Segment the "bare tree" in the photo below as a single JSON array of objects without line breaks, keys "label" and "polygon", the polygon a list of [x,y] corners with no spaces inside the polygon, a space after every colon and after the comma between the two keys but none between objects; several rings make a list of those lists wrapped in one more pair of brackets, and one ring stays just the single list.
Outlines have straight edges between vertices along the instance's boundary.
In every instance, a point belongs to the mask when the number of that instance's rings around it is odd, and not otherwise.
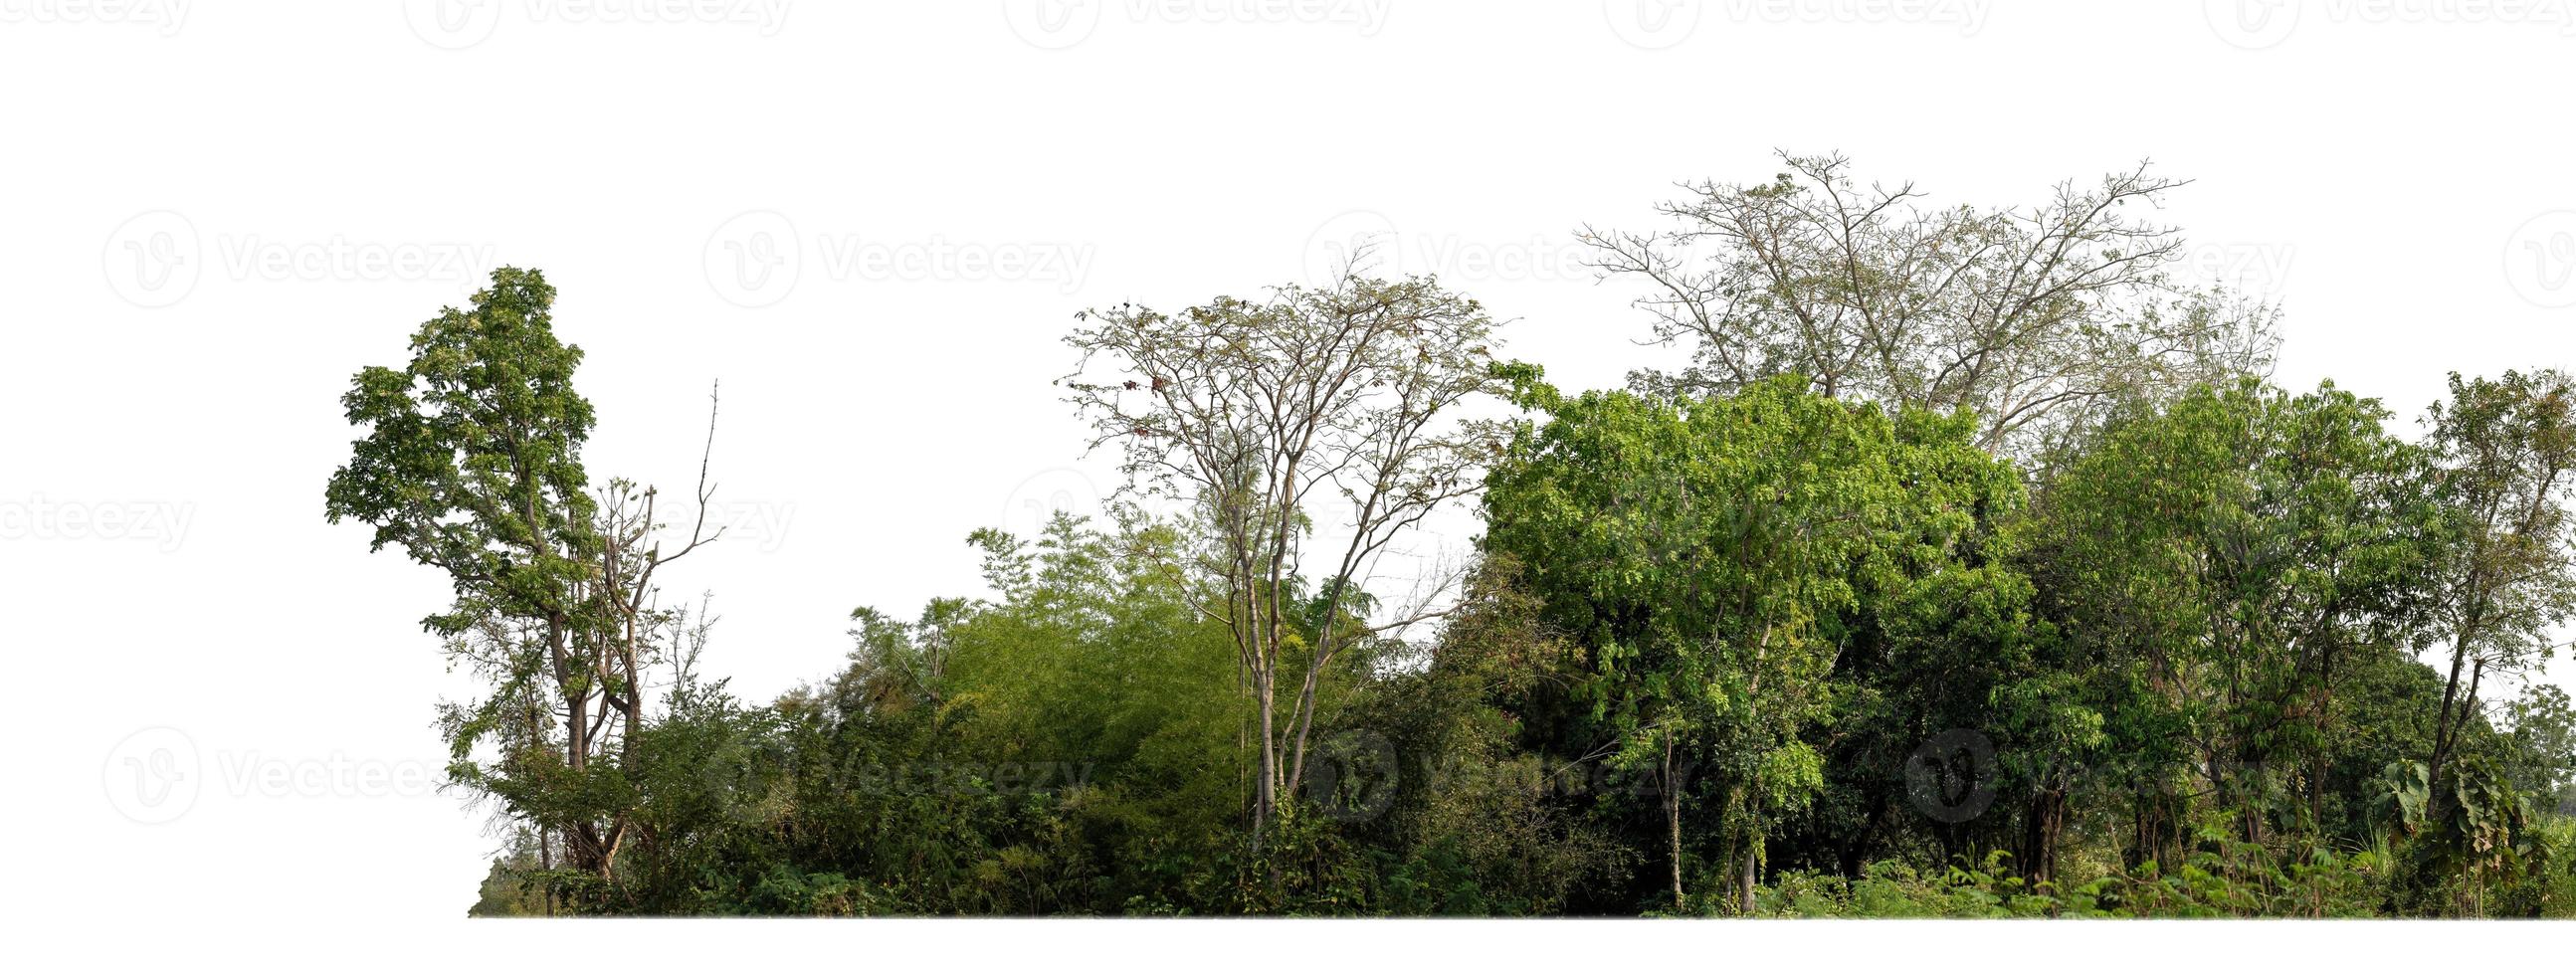
[{"label": "bare tree", "polygon": [[[1320,686],[1336,656],[1357,641],[1439,616],[1446,609],[1423,604],[1380,619],[1357,619],[1363,575],[1397,538],[1447,503],[1470,494],[1499,442],[1494,425],[1457,417],[1461,401],[1498,388],[1491,345],[1496,324],[1476,302],[1419,277],[1391,283],[1347,274],[1328,290],[1286,285],[1261,302],[1227,297],[1171,315],[1131,304],[1085,312],[1067,341],[1082,353],[1067,397],[1097,428],[1092,445],[1122,444],[1128,488],[1194,502],[1203,520],[1204,542],[1192,555],[1215,591],[1200,611],[1230,628],[1258,730],[1251,817],[1255,844],[1302,779]],[[1312,605],[1295,605],[1302,582],[1320,586]],[[1310,560],[1307,544],[1329,538],[1321,558]],[[1340,517],[1319,537],[1316,515]],[[1291,695],[1285,715],[1277,713],[1282,691]]]},{"label": "bare tree", "polygon": [[2268,371],[2276,341],[2273,309],[2219,292],[2178,287],[2168,272],[2185,245],[2173,227],[2132,220],[2125,211],[2155,205],[2184,182],[2151,175],[2146,163],[2091,187],[2060,183],[2049,203],[2028,210],[1922,209],[1914,185],[1860,187],[1843,156],[1801,157],[1782,154],[1789,171],[1764,184],[1685,183],[1686,197],[1657,208],[1678,225],[1658,234],[1581,230],[1603,277],[1642,277],[1652,288],[1635,304],[1653,315],[1656,342],[1695,341],[1695,362],[1678,374],[1643,372],[1631,377],[1640,388],[1722,394],[1771,375],[1802,374],[1823,394],[1944,411],[1971,408],[1983,421],[1983,447],[2034,456],[2124,396],[2161,394],[2225,376]]}]

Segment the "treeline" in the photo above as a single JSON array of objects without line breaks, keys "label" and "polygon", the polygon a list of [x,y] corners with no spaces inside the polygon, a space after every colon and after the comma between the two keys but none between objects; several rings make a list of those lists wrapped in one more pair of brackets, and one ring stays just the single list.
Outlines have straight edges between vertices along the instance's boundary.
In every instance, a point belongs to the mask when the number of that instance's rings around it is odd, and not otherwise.
[{"label": "treeline", "polygon": [[[328,511],[451,577],[457,600],[424,622],[485,693],[440,707],[455,784],[487,802],[504,843],[474,914],[1641,914],[1708,916],[2569,916],[2576,913],[2576,716],[2562,690],[2533,678],[2576,609],[2576,381],[2552,369],[2452,380],[2411,436],[2373,399],[2269,384],[2275,317],[2262,303],[2172,280],[2180,235],[2126,216],[2180,185],[2136,168],[2017,209],[1924,208],[1912,187],[1858,186],[1840,158],[1792,158],[1772,182],[1688,185],[1658,232],[1583,231],[1605,274],[1638,282],[1657,337],[1694,350],[1688,369],[1632,374],[1628,389],[1568,394],[1499,352],[1498,324],[1476,301],[1428,279],[1344,278],[1170,311],[1125,305],[1079,315],[1063,390],[1130,479],[1126,502],[1098,522],[1060,516],[1035,539],[978,529],[986,595],[933,601],[912,618],[859,609],[845,668],[769,703],[743,701],[699,671],[709,617],[659,597],[659,568],[722,535],[720,527],[661,524],[652,488],[589,479],[580,457],[594,417],[571,383],[582,354],[554,335],[543,276],[516,268],[416,332],[408,366],[362,371],[342,404],[363,435],[328,489]],[[1475,505],[1485,525],[1469,564],[1401,598],[1374,582],[1427,516]]]}]

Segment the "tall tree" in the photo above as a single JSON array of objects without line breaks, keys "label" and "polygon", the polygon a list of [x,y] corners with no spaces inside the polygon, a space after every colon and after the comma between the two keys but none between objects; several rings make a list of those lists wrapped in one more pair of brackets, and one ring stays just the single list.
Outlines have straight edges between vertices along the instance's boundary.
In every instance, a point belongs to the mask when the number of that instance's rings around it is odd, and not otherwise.
[{"label": "tall tree", "polygon": [[2267,369],[2276,343],[2271,309],[2176,285],[2170,271],[2186,246],[2174,229],[2130,217],[2183,184],[2140,167],[2087,186],[2061,184],[2047,203],[2028,209],[1922,208],[1913,184],[1859,186],[1844,156],[1783,156],[1787,169],[1770,182],[1739,186],[1707,180],[1683,185],[1688,196],[1658,207],[1676,226],[1653,234],[1585,229],[1580,235],[1604,275],[1641,278],[1650,292],[1636,304],[1653,315],[1657,340],[1695,344],[1694,364],[1677,374],[1641,373],[1641,386],[1703,392],[1726,392],[1770,376],[1800,374],[1825,395],[1979,415],[1982,446],[2029,457],[2054,444],[2124,398],[2179,392],[2192,384]]},{"label": "tall tree", "polygon": [[[1086,312],[1067,342],[1081,352],[1081,366],[1062,381],[1082,414],[1097,425],[1093,446],[1121,444],[1130,486],[1197,503],[1208,531],[1196,560],[1218,594],[1202,611],[1232,630],[1253,712],[1255,768],[1251,812],[1256,845],[1285,795],[1295,795],[1302,783],[1321,682],[1337,655],[1354,641],[1439,615],[1434,606],[1408,607],[1374,621],[1351,623],[1365,577],[1393,542],[1449,502],[1472,492],[1496,442],[1485,425],[1461,418],[1458,406],[1494,389],[1493,318],[1475,301],[1422,278],[1390,282],[1347,275],[1329,289],[1287,285],[1262,301],[1227,297],[1171,315],[1134,304]],[[1309,573],[1321,594],[1308,606],[1296,596]],[[1327,547],[1321,558],[1309,558],[1308,544],[1319,539]],[[1299,621],[1313,620],[1311,639],[1300,632]]]},{"label": "tall tree", "polygon": [[[488,696],[444,709],[442,721],[451,749],[450,775],[461,785],[498,797],[537,827],[541,846],[560,836],[569,867],[607,879],[629,834],[631,789],[616,770],[646,718],[645,671],[666,662],[689,628],[686,613],[654,605],[654,571],[714,536],[705,530],[706,487],[702,460],[697,524],[686,544],[667,554],[656,541],[655,492],[621,480],[593,492],[580,457],[595,417],[571,382],[583,353],[556,338],[549,314],[556,292],[535,269],[500,268],[467,309],[447,308],[415,331],[406,368],[369,367],[358,373],[342,402],[349,422],[365,430],[325,491],[328,520],[354,519],[374,527],[373,550],[392,545],[448,575],[456,601],[423,621],[452,655],[492,683]],[[489,740],[503,747],[497,763],[478,761],[476,747]]]},{"label": "tall tree", "polygon": [[2446,517],[2451,543],[2437,560],[2433,625],[2447,637],[2446,679],[2427,768],[2436,819],[2452,796],[2444,775],[2470,722],[2481,714],[2480,694],[2485,677],[2517,674],[2551,655],[2555,630],[2576,615],[2576,525],[2568,506],[2576,496],[2576,380],[2553,369],[2533,373],[2509,372],[2497,379],[2450,377],[2450,399],[2431,408],[2429,445],[2439,457],[2434,489]]},{"label": "tall tree", "polygon": [[2195,391],[2165,407],[2121,418],[2042,495],[2033,571],[2075,648],[2069,666],[2128,676],[2104,686],[2122,759],[2145,788],[2137,798],[2131,858],[2171,863],[2183,826],[2165,786],[2183,776],[2216,793],[2218,807],[2238,819],[2246,839],[2259,839],[2297,784],[2315,797],[2329,769],[2287,761],[2325,755],[2333,694],[2359,654],[2400,645],[2411,609],[2427,516],[2409,489],[2422,464],[2417,451],[2383,431],[2384,408],[2330,386],[2295,396],[2249,380]]},{"label": "tall tree", "polygon": [[[1922,417],[1894,423],[1874,406],[1847,404],[1808,392],[1795,376],[1759,383],[1732,396],[1667,398],[1612,391],[1565,398],[1526,374],[1519,401],[1550,416],[1522,430],[1488,480],[1486,550],[1522,564],[1552,626],[1580,641],[1592,656],[1591,720],[1618,764],[1659,778],[1668,876],[1676,908],[1686,907],[1692,797],[1685,769],[1711,772],[1724,877],[1749,912],[1767,837],[1776,817],[1807,805],[1824,786],[1821,758],[1805,734],[1830,713],[1827,678],[1848,638],[1858,593],[1906,572],[1902,527],[1938,548],[1945,532],[1908,516],[1953,499],[1931,470],[1907,463],[1899,427],[1940,440],[1943,424]],[[1950,425],[1957,451],[1945,464],[1965,460],[1964,427]]]}]

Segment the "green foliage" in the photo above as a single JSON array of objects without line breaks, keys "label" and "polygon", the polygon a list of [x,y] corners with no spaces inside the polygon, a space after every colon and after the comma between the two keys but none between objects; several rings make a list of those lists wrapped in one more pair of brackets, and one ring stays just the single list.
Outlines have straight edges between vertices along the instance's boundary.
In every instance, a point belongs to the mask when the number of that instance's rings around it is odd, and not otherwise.
[{"label": "green foliage", "polygon": [[[652,491],[620,481],[591,485],[580,460],[593,417],[570,383],[581,352],[554,337],[543,277],[505,268],[471,305],[421,325],[407,366],[359,372],[342,405],[362,434],[326,492],[326,510],[449,575],[456,601],[425,623],[485,687],[441,712],[454,782],[491,803],[505,839],[472,915],[1654,915],[1814,917],[2572,917],[2576,903],[2576,707],[2545,683],[2501,703],[2488,677],[2529,673],[2575,605],[2567,506],[2576,457],[2576,392],[2555,372],[2455,381],[2421,446],[2387,432],[2388,411],[2330,385],[2298,394],[2247,379],[2107,405],[2033,471],[1997,457],[1994,419],[1830,395],[1831,383],[1773,375],[1699,392],[1557,392],[1534,365],[1492,363],[1484,348],[1444,349],[1434,373],[1444,398],[1508,385],[1522,420],[1465,422],[1400,492],[1406,513],[1467,492],[1485,461],[1478,559],[1428,639],[1397,639],[1367,621],[1378,608],[1348,564],[1305,578],[1279,553],[1227,570],[1223,556],[1312,531],[1295,499],[1228,549],[1222,484],[1184,518],[1055,519],[1033,538],[974,531],[986,590],[900,615],[855,609],[844,666],[765,704],[696,675],[706,618],[651,608]],[[1471,301],[1422,281],[1203,308],[1235,339],[1324,340],[1416,302],[1480,342],[1492,324]],[[1123,311],[1092,335],[1153,339],[1128,351],[1187,357],[1181,320]],[[1401,377],[1432,353],[1409,336],[1360,364]],[[1276,356],[1222,348],[1200,366],[1239,377]],[[1086,387],[1105,401],[1183,383],[1151,378]],[[1273,694],[1295,694],[1293,731],[1262,722]],[[1429,416],[1399,401],[1367,416]]]},{"label": "green foliage", "polygon": [[[1519,401],[1550,416],[1522,431],[1488,480],[1486,551],[1528,567],[1527,584],[1545,606],[1545,621],[1584,646],[1591,666],[1578,696],[1589,708],[1557,731],[1556,746],[1574,754],[1609,746],[1615,766],[1662,778],[1669,834],[1687,817],[1708,821],[1688,831],[1723,840],[1723,862],[1757,866],[1774,821],[1813,807],[1828,783],[1818,731],[1877,690],[1833,681],[1837,661],[1858,642],[1884,643],[1894,654],[1983,653],[1996,642],[2016,647],[2027,638],[2020,578],[1986,563],[1998,550],[1992,519],[2018,505],[2019,486],[2009,466],[1975,449],[1970,418],[1908,412],[1896,417],[1812,393],[1795,377],[1758,384],[1728,397],[1663,399],[1616,391],[1568,398],[1524,376]],[[1674,841],[1666,852],[1676,898],[1685,898],[1694,845]],[[1679,771],[1684,764],[1704,776],[1693,793]]]},{"label": "green foliage", "polygon": [[566,611],[572,584],[586,573],[593,505],[579,455],[594,422],[591,406],[570,385],[582,351],[557,341],[549,318],[555,292],[538,271],[502,268],[467,310],[449,308],[421,326],[411,339],[412,362],[403,370],[373,367],[360,371],[342,402],[349,422],[369,430],[328,485],[326,515],[334,524],[346,517],[374,525],[373,549],[397,545],[418,562],[446,570],[456,582],[458,606],[426,621],[433,630],[454,637],[490,615],[524,617]]},{"label": "green foliage", "polygon": [[1809,917],[1930,918],[1992,918],[2052,916],[2065,906],[2055,898],[2031,893],[2023,880],[2006,869],[2006,856],[1998,850],[1976,865],[1958,864],[1925,873],[1900,860],[1868,863],[1859,876],[1850,878],[1811,871],[1789,871],[1757,892],[1758,914],[1766,916]]}]

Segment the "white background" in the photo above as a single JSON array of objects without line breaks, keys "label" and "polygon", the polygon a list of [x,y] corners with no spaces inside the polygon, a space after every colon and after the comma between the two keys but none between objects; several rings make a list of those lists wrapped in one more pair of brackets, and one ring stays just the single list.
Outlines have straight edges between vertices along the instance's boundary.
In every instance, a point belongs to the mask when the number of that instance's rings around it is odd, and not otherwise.
[{"label": "white background", "polygon": [[[180,963],[233,947],[335,962],[455,963],[487,941],[544,952],[580,951],[583,935],[458,926],[493,849],[481,816],[422,784],[442,760],[432,703],[462,690],[416,622],[448,600],[442,578],[321,519],[321,489],[350,439],[336,400],[360,366],[402,364],[407,334],[501,263],[541,268],[558,288],[557,331],[589,353],[579,383],[600,414],[588,469],[687,488],[712,381],[725,388],[715,465],[733,538],[673,568],[676,596],[712,589],[722,618],[709,667],[756,700],[837,668],[852,606],[911,614],[926,597],[977,592],[965,533],[982,524],[1028,528],[1043,507],[1087,508],[1114,483],[1049,383],[1071,365],[1059,338],[1077,310],[1131,299],[1173,307],[1315,274],[1354,235],[1393,233],[1389,270],[1436,272],[1510,319],[1508,349],[1571,388],[1604,386],[1674,353],[1648,349],[1632,283],[1595,283],[1570,238],[1580,224],[1646,229],[1676,179],[1764,180],[1775,148],[1851,154],[1863,178],[1917,181],[1938,203],[2017,204],[2141,160],[2192,179],[2163,215],[2189,230],[2198,274],[2278,298],[2287,310],[2283,384],[2332,379],[2413,417],[2440,392],[2444,373],[2567,364],[2576,309],[2576,187],[2567,104],[2576,87],[2576,8],[2564,3],[2162,2],[1438,3],[1421,0],[626,4],[0,1],[0,589],[11,674],[8,914],[45,948]],[[1692,934],[1575,926],[1556,936],[1448,926],[1439,941],[1504,962],[1646,938],[1670,949]],[[1172,937],[1194,944],[1277,936],[1202,925]],[[810,927],[765,929],[811,950],[849,941]],[[718,953],[751,939],[698,926],[682,933]],[[1459,517],[1426,547],[1463,548],[1475,527]],[[1864,941],[1902,952],[1919,935],[1879,926]],[[1050,927],[1039,938],[1107,943],[1118,933]],[[903,947],[980,936],[938,928]]]}]

